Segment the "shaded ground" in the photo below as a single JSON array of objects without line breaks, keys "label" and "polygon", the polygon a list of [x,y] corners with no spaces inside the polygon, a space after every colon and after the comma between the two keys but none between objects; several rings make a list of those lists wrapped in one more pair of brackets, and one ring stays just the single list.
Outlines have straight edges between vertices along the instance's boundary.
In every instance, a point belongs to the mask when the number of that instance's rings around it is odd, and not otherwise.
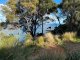
[{"label": "shaded ground", "polygon": [[43,48],[35,45],[27,46],[27,47],[23,45],[18,45],[14,47],[10,48],[6,48],[0,49],[0,60],[80,60],[80,43],[66,42],[65,42],[63,46],[56,45],[52,46],[50,46],[47,48],[48,47]]},{"label": "shaded ground", "polygon": [[80,43],[67,42],[65,42],[64,47],[66,51],[67,55],[67,60],[80,60]]}]

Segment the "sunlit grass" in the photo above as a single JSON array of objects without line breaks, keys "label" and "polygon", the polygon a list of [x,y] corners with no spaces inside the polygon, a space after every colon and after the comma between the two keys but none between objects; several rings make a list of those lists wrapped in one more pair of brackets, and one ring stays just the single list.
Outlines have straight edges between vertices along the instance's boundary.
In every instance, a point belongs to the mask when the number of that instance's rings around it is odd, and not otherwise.
[{"label": "sunlit grass", "polygon": [[63,40],[66,41],[76,42],[80,42],[80,37],[79,39],[76,35],[76,32],[67,32],[63,34]]},{"label": "sunlit grass", "polygon": [[[71,58],[77,60],[75,59],[79,59],[80,57],[80,51],[79,46],[80,44],[76,42],[79,42],[80,41],[79,38],[76,37],[76,33],[66,33],[61,36],[59,35],[54,35],[50,33],[47,33],[43,36],[41,36],[37,37],[35,41],[33,39],[31,35],[30,34],[29,32],[26,36],[26,39],[22,43],[17,40],[13,35],[9,36],[7,36],[4,34],[3,33],[0,41],[0,60],[67,60],[65,59],[71,60]],[[74,41],[75,43],[73,43]]]},{"label": "sunlit grass", "polygon": [[44,46],[45,42],[43,35],[42,37],[41,35],[40,38],[39,36],[36,42],[37,45],[40,46]]},{"label": "sunlit grass", "polygon": [[51,33],[46,33],[45,36],[46,42],[48,42],[48,44],[52,44],[50,45],[55,44],[57,43],[54,37]]},{"label": "sunlit grass", "polygon": [[0,48],[9,48],[15,46],[18,40],[13,36],[5,36],[1,38],[0,43]]},{"label": "sunlit grass", "polygon": [[23,44],[26,46],[34,45],[33,44],[32,36],[31,36],[29,32],[26,36],[26,38]]}]

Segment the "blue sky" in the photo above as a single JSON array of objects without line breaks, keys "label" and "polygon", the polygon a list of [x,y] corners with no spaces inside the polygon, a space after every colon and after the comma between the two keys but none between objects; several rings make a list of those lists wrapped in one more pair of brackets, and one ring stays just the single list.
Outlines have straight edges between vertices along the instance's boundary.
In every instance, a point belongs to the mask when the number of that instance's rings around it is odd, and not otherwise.
[{"label": "blue sky", "polygon": [[9,0],[0,0],[0,4],[7,4],[5,3]]},{"label": "blue sky", "polygon": [[62,1],[63,0],[53,0],[55,3],[60,4]]}]

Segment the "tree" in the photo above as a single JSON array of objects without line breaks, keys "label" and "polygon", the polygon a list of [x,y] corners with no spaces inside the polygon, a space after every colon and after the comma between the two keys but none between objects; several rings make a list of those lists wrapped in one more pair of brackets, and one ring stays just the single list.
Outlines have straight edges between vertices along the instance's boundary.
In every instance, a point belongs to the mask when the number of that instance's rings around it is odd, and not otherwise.
[{"label": "tree", "polygon": [[70,24],[80,25],[80,0],[63,0],[62,4],[62,8],[63,12],[67,17],[67,18],[66,22]]},{"label": "tree", "polygon": [[7,5],[3,5],[5,6],[0,6],[2,7],[2,11],[5,15],[7,19],[7,22],[11,23],[12,22],[17,19],[18,19],[18,17],[15,13],[14,10],[13,10]]},{"label": "tree", "polygon": [[[48,10],[54,6],[58,6],[52,0],[9,0],[7,4],[13,10],[11,12],[14,16],[18,16],[20,18],[20,20],[24,20],[24,19],[30,21],[30,24],[29,25],[27,24],[27,27],[30,27],[30,32],[32,36],[35,37],[36,34],[36,28],[38,27],[36,26],[38,22],[42,22],[42,33],[43,33],[43,15],[48,12],[49,13]],[[7,15],[8,17],[7,18],[9,17],[9,15]],[[28,22],[27,23],[28,23]]]},{"label": "tree", "polygon": [[[65,19],[66,24],[61,27],[64,28],[63,27],[68,29],[64,31],[75,31],[79,34],[77,35],[80,36],[80,0],[63,0],[62,3],[57,6],[58,8],[62,9],[62,13],[65,17],[66,15],[66,21]],[[60,26],[58,29],[55,30],[57,30],[61,28]],[[62,29],[61,30],[62,32]],[[63,30],[64,30],[65,29],[63,29]]]}]

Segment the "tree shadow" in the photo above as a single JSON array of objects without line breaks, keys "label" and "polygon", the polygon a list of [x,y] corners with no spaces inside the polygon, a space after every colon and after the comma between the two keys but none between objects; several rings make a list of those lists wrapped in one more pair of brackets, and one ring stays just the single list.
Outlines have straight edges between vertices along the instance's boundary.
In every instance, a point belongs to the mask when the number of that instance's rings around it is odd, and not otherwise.
[{"label": "tree shadow", "polygon": [[80,48],[79,50],[80,46],[79,47],[80,43],[76,44],[76,43],[69,42],[65,42],[64,46],[55,45],[53,46],[49,46],[48,48],[46,47],[41,47],[37,45],[33,45],[25,46],[22,44],[14,46],[16,47],[11,47],[7,48],[9,47],[5,48],[1,48],[0,51],[0,60],[68,60],[66,59],[71,60],[76,60],[74,59],[79,60],[80,58]]},{"label": "tree shadow", "polygon": [[53,34],[57,35],[61,35],[65,33],[66,32],[77,32],[77,36],[79,36],[80,38],[80,29],[77,28],[77,25],[73,24],[68,25],[66,24],[62,25],[61,25],[57,27],[52,31],[50,32]]}]

